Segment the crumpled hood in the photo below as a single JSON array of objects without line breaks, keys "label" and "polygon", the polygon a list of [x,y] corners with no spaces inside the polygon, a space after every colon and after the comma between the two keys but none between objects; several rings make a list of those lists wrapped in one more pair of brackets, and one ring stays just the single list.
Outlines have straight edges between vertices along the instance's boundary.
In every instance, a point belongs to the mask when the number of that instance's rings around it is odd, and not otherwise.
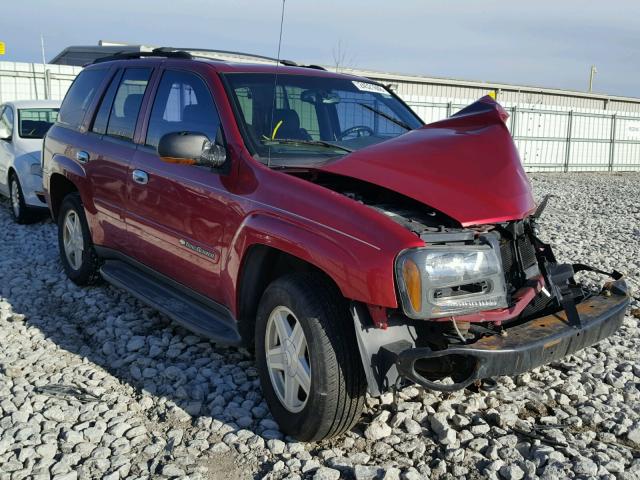
[{"label": "crumpled hood", "polygon": [[495,223],[523,218],[535,208],[531,187],[512,139],[504,123],[508,115],[491,97],[484,97],[448,119],[427,125],[390,140],[356,151],[320,168],[324,171],[355,178],[387,188],[412,198],[444,213],[465,226],[479,224]]}]

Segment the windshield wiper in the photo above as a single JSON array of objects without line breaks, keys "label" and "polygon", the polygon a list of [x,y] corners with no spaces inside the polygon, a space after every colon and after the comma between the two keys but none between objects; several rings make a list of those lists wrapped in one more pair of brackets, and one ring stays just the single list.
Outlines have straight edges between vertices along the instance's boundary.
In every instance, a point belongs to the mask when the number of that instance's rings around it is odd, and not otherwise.
[{"label": "windshield wiper", "polygon": [[353,150],[343,146],[329,142],[318,140],[287,139],[270,139],[265,141],[264,139],[263,144],[267,145],[274,144],[282,144],[305,145],[310,145],[341,150],[350,154]]},{"label": "windshield wiper", "polygon": [[363,103],[359,103],[357,104],[378,115],[379,115],[395,124],[407,130],[408,131],[413,129],[405,122],[386,113],[368,105]]}]

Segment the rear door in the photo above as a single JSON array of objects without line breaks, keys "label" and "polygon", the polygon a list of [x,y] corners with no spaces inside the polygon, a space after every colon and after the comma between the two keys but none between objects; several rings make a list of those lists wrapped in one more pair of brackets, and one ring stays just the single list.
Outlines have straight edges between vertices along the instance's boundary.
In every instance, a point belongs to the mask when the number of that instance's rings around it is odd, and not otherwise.
[{"label": "rear door", "polygon": [[127,216],[127,225],[132,237],[137,239],[134,257],[139,261],[202,294],[219,301],[220,262],[223,243],[224,220],[228,210],[228,201],[223,184],[224,175],[208,168],[164,163],[158,156],[156,148],[161,137],[166,133],[186,131],[203,133],[213,140],[222,138],[219,116],[206,80],[194,72],[167,68],[161,74],[150,110],[147,130],[143,134],[131,168],[129,183],[129,210]]},{"label": "rear door", "polygon": [[135,154],[137,146],[133,141],[137,121],[147,87],[153,72],[153,67],[136,67],[119,69],[113,77],[100,102],[95,117],[90,125],[88,136],[95,138],[80,154],[85,156],[85,170],[93,191],[93,200],[96,213],[96,222],[93,229],[95,244],[111,248],[117,248],[124,253],[128,253],[130,243],[127,238],[124,217],[127,199],[126,192],[130,163]]}]

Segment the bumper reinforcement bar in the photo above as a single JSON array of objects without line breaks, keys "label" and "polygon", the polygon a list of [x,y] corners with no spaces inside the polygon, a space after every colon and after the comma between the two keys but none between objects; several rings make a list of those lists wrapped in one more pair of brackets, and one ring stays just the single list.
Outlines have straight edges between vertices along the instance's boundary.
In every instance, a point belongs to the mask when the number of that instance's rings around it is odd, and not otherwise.
[{"label": "bumper reinforcement bar", "polygon": [[[497,335],[482,338],[473,344],[447,348],[443,350],[432,350],[427,347],[414,347],[404,340],[383,346],[387,354],[394,358],[399,376],[403,377],[429,389],[441,391],[452,391],[461,389],[480,379],[504,375],[516,375],[562,358],[594,344],[614,333],[621,325],[629,300],[627,286],[623,279],[607,283],[601,294],[593,296],[575,306],[580,319],[580,325],[577,329],[568,319],[565,311],[534,319],[522,324],[508,328],[506,337]],[[459,360],[464,359],[470,367],[468,377],[448,384],[428,379],[420,373],[420,364],[431,359],[442,359],[448,356]]]}]

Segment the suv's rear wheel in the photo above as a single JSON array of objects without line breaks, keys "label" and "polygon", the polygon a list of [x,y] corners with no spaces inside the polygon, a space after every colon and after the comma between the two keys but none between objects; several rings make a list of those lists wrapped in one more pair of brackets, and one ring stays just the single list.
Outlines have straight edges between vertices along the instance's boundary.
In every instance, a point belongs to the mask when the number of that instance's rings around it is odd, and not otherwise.
[{"label": "suv's rear wheel", "polygon": [[101,278],[99,271],[100,262],[94,248],[81,199],[77,192],[72,192],[65,197],[61,205],[58,216],[58,238],[61,261],[68,277],[75,283],[79,285],[89,285],[97,283]]},{"label": "suv's rear wheel", "polygon": [[319,275],[307,274],[292,274],[276,280],[265,291],[258,310],[255,341],[257,362],[263,391],[272,413],[284,433],[303,441],[314,441],[338,435],[352,428],[360,417],[365,398],[366,384],[353,328],[346,303],[336,288]]}]

